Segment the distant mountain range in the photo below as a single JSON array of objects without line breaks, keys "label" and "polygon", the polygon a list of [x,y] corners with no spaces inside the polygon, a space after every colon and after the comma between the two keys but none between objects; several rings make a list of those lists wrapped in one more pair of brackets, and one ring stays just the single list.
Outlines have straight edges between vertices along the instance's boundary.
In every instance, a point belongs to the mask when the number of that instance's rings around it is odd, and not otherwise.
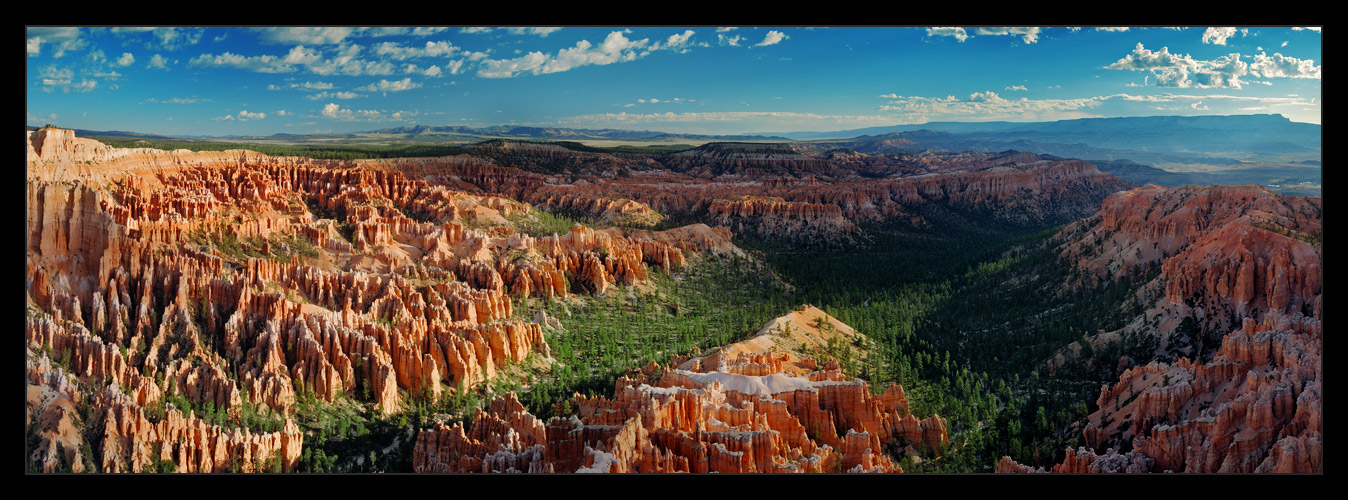
[{"label": "distant mountain range", "polygon": [[1234,116],[1163,116],[1077,119],[1048,122],[943,122],[857,129],[834,132],[805,132],[781,134],[796,140],[816,141],[833,137],[840,146],[867,153],[933,150],[942,151],[1001,151],[1009,149],[1091,160],[1111,160],[1124,159],[1147,163],[1195,163],[1228,164],[1246,161],[1274,160],[1300,163],[1319,161],[1322,144],[1321,125],[1293,122],[1280,115],[1238,115]]}]

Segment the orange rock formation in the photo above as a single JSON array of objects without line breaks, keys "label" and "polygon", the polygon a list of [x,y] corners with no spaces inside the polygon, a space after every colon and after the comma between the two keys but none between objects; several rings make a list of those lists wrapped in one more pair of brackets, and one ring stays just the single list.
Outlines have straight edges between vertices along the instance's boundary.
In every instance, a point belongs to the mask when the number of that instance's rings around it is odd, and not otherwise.
[{"label": "orange rock formation", "polygon": [[[1319,472],[1321,468],[1321,214],[1320,199],[1276,195],[1258,187],[1163,188],[1148,186],[1113,195],[1106,201],[1100,215],[1066,228],[1063,255],[1098,278],[1121,275],[1141,266],[1159,264],[1161,273],[1153,284],[1164,289],[1164,296],[1143,315],[1152,319],[1129,326],[1139,333],[1160,336],[1192,355],[1167,364],[1157,361],[1125,370],[1116,383],[1104,385],[1083,431],[1088,448],[1069,450],[1067,461],[1052,468],[1053,472]],[[1175,333],[1183,318],[1198,325],[1188,340]],[[997,469],[1016,472],[1019,466],[1007,458]],[[1215,343],[1208,340],[1212,331],[1222,332]],[[1091,450],[1110,449],[1102,456]]]},{"label": "orange rock formation", "polygon": [[[438,397],[444,390],[481,384],[509,365],[551,356],[540,324],[513,319],[515,300],[527,297],[564,297],[578,288],[601,293],[615,284],[633,285],[648,279],[648,265],[670,270],[683,266],[691,252],[733,249],[725,229],[689,228],[634,236],[577,226],[567,233],[536,238],[516,232],[507,219],[529,210],[528,205],[502,197],[453,190],[445,183],[411,180],[403,172],[428,172],[424,160],[349,162],[273,157],[246,151],[203,152],[116,149],[54,128],[27,133],[26,289],[31,308],[25,331],[31,351],[68,359],[71,379],[96,388],[96,420],[85,423],[105,429],[95,461],[105,471],[140,471],[169,459],[182,472],[262,469],[278,451],[283,467],[292,467],[303,440],[293,422],[276,434],[214,427],[185,409],[166,409],[161,419],[144,411],[171,396],[236,415],[245,402],[286,421],[301,391],[328,402],[344,396],[366,401],[387,413],[398,411],[410,393]],[[40,459],[45,468],[58,461],[51,450]]]},{"label": "orange rock formation", "polygon": [[[413,464],[418,472],[774,472],[902,472],[885,453],[891,447],[913,446],[936,454],[948,440],[945,420],[938,416],[919,419],[911,413],[902,387],[892,384],[880,396],[872,396],[863,380],[847,381],[839,370],[812,371],[798,376],[782,371],[794,357],[738,346],[734,360],[718,356],[719,362],[688,361],[684,366],[708,367],[704,372],[652,365],[617,381],[613,398],[575,396],[565,404],[577,413],[555,417],[545,423],[527,412],[511,394],[495,400],[487,413],[479,410],[469,426],[442,424],[418,435]],[[768,325],[794,320],[795,312]],[[820,310],[807,307],[805,312],[819,316]]]}]

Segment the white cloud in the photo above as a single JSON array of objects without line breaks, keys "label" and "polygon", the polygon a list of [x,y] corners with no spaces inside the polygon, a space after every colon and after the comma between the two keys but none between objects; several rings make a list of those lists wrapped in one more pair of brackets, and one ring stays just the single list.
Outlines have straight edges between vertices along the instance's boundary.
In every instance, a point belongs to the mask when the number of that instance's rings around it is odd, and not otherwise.
[{"label": "white cloud", "polygon": [[283,60],[285,64],[292,65],[311,65],[321,60],[321,56],[316,50],[307,48],[302,45],[297,45],[289,51]]},{"label": "white cloud", "polygon": [[88,42],[82,38],[78,38],[72,40],[64,41],[58,44],[53,55],[54,58],[59,58],[64,56],[67,52],[71,52],[81,50],[88,46]]},{"label": "white cloud", "polygon": [[489,27],[465,27],[460,29],[460,33],[466,33],[477,34],[490,32],[493,29]]},{"label": "white cloud", "polygon": [[950,36],[955,38],[959,42],[964,42],[969,36],[963,27],[931,27],[926,30],[927,36]]},{"label": "white cloud", "polygon": [[484,78],[511,78],[527,72],[536,75],[560,72],[588,65],[604,65],[635,60],[650,53],[648,39],[634,40],[629,39],[620,31],[612,31],[599,46],[592,45],[588,40],[581,40],[572,47],[559,50],[555,56],[536,51],[511,59],[483,59],[477,75]]},{"label": "white cloud", "polygon": [[1209,61],[1193,59],[1189,54],[1182,56],[1169,53],[1167,46],[1156,52],[1145,49],[1142,43],[1138,43],[1132,53],[1106,67],[1106,69],[1148,71],[1155,77],[1157,86],[1185,88],[1190,87],[1209,88],[1213,87],[1230,88],[1241,88],[1242,84],[1240,77],[1248,73],[1249,65],[1243,61],[1237,52]]},{"label": "white cloud", "polygon": [[790,37],[778,31],[770,30],[765,36],[762,42],[754,45],[754,47],[768,46],[777,44]]},{"label": "white cloud", "polygon": [[339,44],[355,31],[350,27],[277,27],[275,28],[254,28],[259,34],[259,39],[265,43],[278,44],[309,44],[313,45],[332,44]]},{"label": "white cloud", "polygon": [[878,96],[876,96],[880,98],[895,99],[901,97],[894,93],[889,93],[891,94],[883,94]]},{"label": "white cloud", "polygon": [[334,103],[330,103],[325,105],[321,113],[325,117],[342,121],[399,121],[408,119],[419,114],[417,111],[399,111],[391,113],[387,113],[379,110],[358,110],[344,109]]},{"label": "white cloud", "polygon": [[536,35],[542,37],[546,37],[552,33],[562,29],[559,27],[511,27],[506,29],[509,33],[517,35]]},{"label": "white cloud", "polygon": [[1299,31],[1304,30],[1308,30],[1313,31],[1317,33],[1321,33],[1321,27],[1293,27],[1292,30]]},{"label": "white cloud", "polygon": [[337,92],[324,92],[305,96],[305,99],[311,100],[336,99],[351,99],[363,97],[365,95],[346,91]]},{"label": "white cloud", "polygon": [[1236,27],[1208,27],[1202,35],[1202,43],[1206,44],[1225,45],[1227,39],[1236,33]]},{"label": "white cloud", "polygon": [[[84,77],[78,82],[74,82],[75,72],[68,68],[59,68],[53,65],[49,65],[38,70],[43,92],[51,92],[59,88],[65,93],[75,92],[86,93],[96,89],[98,82]],[[104,77],[110,76],[114,78],[121,75],[113,74],[103,74]]]},{"label": "white cloud", "polygon": [[980,35],[1020,35],[1025,44],[1032,44],[1037,43],[1037,38],[1040,31],[1039,27],[980,27],[975,32]]},{"label": "white cloud", "polygon": [[1029,90],[1025,86],[1021,85],[1014,85],[1012,86],[1008,86],[1004,88],[1004,90],[1021,91],[1025,91]]},{"label": "white cloud", "polygon": [[937,119],[974,116],[985,119],[1044,120],[1068,119],[1091,116],[1087,111],[1099,106],[1108,97],[1097,97],[1078,99],[1055,99],[1033,100],[1026,98],[1012,100],[1003,98],[991,90],[970,94],[967,100],[961,100],[953,96],[942,98],[932,98],[917,96],[902,97],[880,107],[879,111],[900,113],[906,121],[919,123]]},{"label": "white cloud", "polygon": [[1095,30],[1098,31],[1124,32],[1128,31],[1130,27],[1096,27]]},{"label": "white cloud", "polygon": [[220,66],[246,70],[263,73],[283,73],[296,71],[294,64],[287,62],[287,58],[283,58],[270,55],[246,56],[226,52],[219,55],[203,54],[189,61],[189,66]]},{"label": "white cloud", "polygon": [[738,46],[740,42],[743,38],[738,35],[732,37],[728,37],[723,34],[718,34],[718,44],[723,45]]},{"label": "white cloud", "polygon": [[167,70],[166,59],[159,54],[154,54],[151,58],[146,67],[153,69],[163,69]]},{"label": "white cloud", "polygon": [[715,31],[718,33],[720,33],[732,31],[738,29],[737,27],[718,27]]},{"label": "white cloud", "polygon": [[1250,65],[1250,71],[1252,75],[1268,78],[1276,77],[1291,78],[1302,78],[1321,79],[1321,66],[1316,66],[1311,58],[1305,60],[1284,56],[1278,52],[1270,57],[1261,52],[1260,54],[1253,56],[1255,62]]},{"label": "white cloud", "polygon": [[398,43],[386,42],[374,45],[374,50],[377,55],[400,61],[412,58],[435,57],[447,57],[452,55],[460,49],[445,41],[434,42],[428,41],[421,47],[404,47]]},{"label": "white cloud", "polygon": [[258,120],[266,118],[266,113],[252,113],[246,110],[241,110],[238,114],[239,121]]},{"label": "white cloud", "polygon": [[428,68],[422,73],[424,76],[431,77],[437,77],[441,76],[442,72],[441,68],[437,65],[433,65]]},{"label": "white cloud", "polygon": [[286,110],[282,109],[283,110],[278,110],[274,113],[278,116],[286,116],[289,114]]},{"label": "white cloud", "polygon": [[154,98],[149,98],[142,102],[148,103],[171,104],[192,104],[200,102],[213,102],[211,99],[201,98],[194,96],[187,98],[174,97],[166,100],[161,100]]},{"label": "white cloud", "polygon": [[116,64],[124,67],[133,64],[135,60],[133,55],[130,52],[125,53],[116,60]]},{"label": "white cloud", "polygon": [[26,53],[32,55],[40,55],[40,49],[43,44],[57,43],[58,52],[55,58],[64,55],[64,50],[73,50],[83,46],[83,42],[80,38],[80,28],[72,27],[27,27],[26,32]]},{"label": "white cloud", "polygon": [[171,51],[180,49],[189,45],[193,45],[199,42],[204,33],[204,28],[186,28],[163,27],[154,29],[153,34],[154,43],[147,44],[149,48],[167,50]]},{"label": "white cloud", "polygon": [[411,77],[397,81],[390,81],[383,79],[376,83],[354,89],[359,91],[382,92],[398,92],[422,87],[420,83],[412,82]]},{"label": "white cloud", "polygon": [[679,47],[685,45],[694,34],[694,30],[686,30],[681,34],[673,34],[668,37],[665,44],[666,47]]},{"label": "white cloud", "polygon": [[336,49],[334,57],[309,65],[308,68],[311,72],[322,75],[338,74],[352,76],[370,75],[374,76],[381,75],[391,75],[394,71],[394,65],[386,61],[370,61],[357,58],[363,48],[354,44],[343,44]]},{"label": "white cloud", "polygon": [[26,27],[26,36],[30,38],[35,37],[40,37],[46,42],[55,42],[70,41],[80,37],[80,28],[74,27]]}]

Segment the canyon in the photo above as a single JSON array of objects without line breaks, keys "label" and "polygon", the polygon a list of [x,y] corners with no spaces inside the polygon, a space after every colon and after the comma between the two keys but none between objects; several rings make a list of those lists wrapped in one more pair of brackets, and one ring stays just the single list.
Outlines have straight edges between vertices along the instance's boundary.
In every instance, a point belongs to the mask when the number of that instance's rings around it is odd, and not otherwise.
[{"label": "canyon", "polygon": [[[766,256],[736,242],[805,251],[874,250],[875,227],[939,234],[947,224],[996,225],[1030,230],[1066,224],[1050,241],[1060,261],[1074,270],[1064,289],[1085,289],[1129,277],[1148,277],[1131,299],[1145,310],[1120,331],[1099,332],[1095,341],[1150,334],[1159,342],[1148,358],[1122,364],[1116,382],[1104,384],[1081,427],[1082,440],[1052,472],[1320,472],[1321,440],[1322,211],[1320,199],[1277,195],[1257,187],[1137,188],[1084,162],[1017,152],[874,154],[782,144],[715,143],[673,154],[608,153],[511,140],[480,142],[460,156],[351,161],[272,156],[241,150],[203,152],[113,148],[61,129],[27,131],[25,372],[30,472],[308,472],[312,452],[329,447],[326,432],[314,432],[309,408],[363,408],[383,423],[481,394],[486,404],[400,428],[410,473],[895,472],[940,461],[966,446],[953,424],[893,377],[875,384],[856,365],[890,370],[897,353],[829,312],[827,303],[780,311],[721,345],[652,357],[606,380],[604,391],[572,392],[540,408],[529,393],[561,366],[582,362],[557,355],[559,336],[581,322],[570,316],[605,300],[667,302],[665,288],[727,258],[763,269]],[[1004,457],[995,463],[996,472],[1044,471]]]},{"label": "canyon", "polygon": [[[1062,256],[1076,262],[1090,280],[1159,267],[1159,274],[1143,287],[1162,292],[1127,329],[1159,337],[1158,356],[1170,351],[1178,358],[1168,362],[1158,360],[1130,367],[1113,383],[1104,385],[1083,430],[1086,446],[1071,451],[1051,472],[1319,472],[1322,450],[1321,425],[1322,253],[1320,245],[1323,211],[1320,199],[1278,195],[1258,187],[1163,188],[1149,185],[1109,196],[1098,215],[1065,228]],[[1006,457],[997,465],[998,472],[1024,472],[1032,470]]]}]

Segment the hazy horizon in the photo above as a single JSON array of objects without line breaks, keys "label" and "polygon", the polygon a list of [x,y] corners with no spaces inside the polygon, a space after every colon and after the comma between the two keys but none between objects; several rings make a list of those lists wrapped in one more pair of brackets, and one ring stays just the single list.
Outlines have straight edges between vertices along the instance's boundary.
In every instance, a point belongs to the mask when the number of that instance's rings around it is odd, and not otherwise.
[{"label": "hazy horizon", "polygon": [[1318,28],[768,28],[691,27],[587,28],[28,28],[27,33],[27,125],[201,136],[342,133],[406,126],[532,126],[720,135],[821,132],[936,122],[1034,122],[1089,118],[1277,114],[1299,123],[1321,123],[1321,40]]}]

